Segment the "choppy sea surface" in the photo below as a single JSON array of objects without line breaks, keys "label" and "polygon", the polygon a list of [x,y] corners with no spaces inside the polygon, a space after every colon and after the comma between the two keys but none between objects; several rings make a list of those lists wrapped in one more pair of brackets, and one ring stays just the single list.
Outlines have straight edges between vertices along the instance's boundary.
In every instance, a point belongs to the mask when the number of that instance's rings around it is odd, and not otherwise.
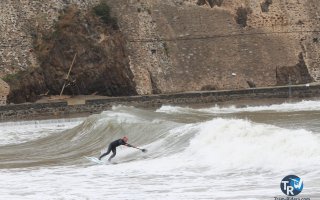
[{"label": "choppy sea surface", "polygon": [[[0,199],[94,199],[164,199],[168,200],[191,199],[230,199],[249,200],[274,199],[274,197],[285,197],[280,188],[280,182],[287,175],[298,175],[303,181],[304,187],[298,198],[320,199],[320,101],[302,101],[294,103],[286,103],[264,106],[248,106],[239,108],[235,106],[221,107],[214,105],[203,108],[180,107],[167,105],[155,110],[147,110],[123,106],[117,106],[107,111],[84,118],[12,122],[0,123]],[[149,150],[145,153],[135,149],[122,146],[117,148],[117,156],[113,159],[117,164],[109,164],[106,160],[104,165],[95,164],[86,159],[85,156],[93,156],[97,157],[107,149],[109,143],[124,136],[128,136],[130,144]]]}]

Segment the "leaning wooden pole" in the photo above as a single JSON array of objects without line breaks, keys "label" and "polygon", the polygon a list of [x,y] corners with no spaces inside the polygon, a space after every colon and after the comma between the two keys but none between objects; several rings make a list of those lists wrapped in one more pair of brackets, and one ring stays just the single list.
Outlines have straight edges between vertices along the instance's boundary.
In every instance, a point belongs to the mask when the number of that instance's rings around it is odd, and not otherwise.
[{"label": "leaning wooden pole", "polygon": [[[74,56],[73,60],[71,64],[67,75],[66,80],[68,80],[69,76],[75,61],[77,54],[77,52]],[[60,93],[60,97],[61,96],[63,92],[66,85],[66,81],[65,81],[61,91]]]}]

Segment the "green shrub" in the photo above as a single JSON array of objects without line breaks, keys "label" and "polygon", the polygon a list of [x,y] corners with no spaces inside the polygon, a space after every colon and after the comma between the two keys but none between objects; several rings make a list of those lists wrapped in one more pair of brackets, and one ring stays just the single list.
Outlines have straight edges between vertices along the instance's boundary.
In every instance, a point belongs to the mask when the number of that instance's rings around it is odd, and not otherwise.
[{"label": "green shrub", "polygon": [[10,83],[18,80],[24,76],[25,72],[26,71],[20,71],[14,74],[7,74],[7,75],[3,77],[3,80],[8,83]]},{"label": "green shrub", "polygon": [[112,26],[113,28],[118,29],[117,21],[116,18],[112,17],[111,14],[111,10],[110,8],[105,1],[101,1],[97,6],[93,7],[93,10],[95,14],[96,15],[105,23]]}]

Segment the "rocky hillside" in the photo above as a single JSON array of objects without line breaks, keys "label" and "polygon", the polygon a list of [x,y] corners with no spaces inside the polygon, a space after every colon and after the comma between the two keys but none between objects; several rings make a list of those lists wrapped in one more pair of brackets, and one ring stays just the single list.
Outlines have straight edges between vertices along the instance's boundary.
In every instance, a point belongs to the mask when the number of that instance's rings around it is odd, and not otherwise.
[{"label": "rocky hillside", "polygon": [[[59,94],[74,56],[76,57],[69,81],[74,81],[75,86],[66,88],[66,94],[78,93],[85,94],[95,93],[112,96],[138,94],[170,93],[174,92],[208,90],[232,89],[306,83],[320,80],[320,18],[319,13],[320,1],[314,0],[301,1],[273,0],[119,0],[103,0],[112,8],[112,16],[118,20],[107,23],[91,9],[99,4],[99,0],[60,0],[28,1],[19,2],[6,0],[0,3],[7,6],[7,10],[0,7],[4,20],[0,27],[5,34],[0,35],[4,41],[0,47],[0,77],[4,77],[10,83],[12,90],[10,99],[15,102],[32,101],[41,94]],[[24,17],[28,20],[18,21]]]},{"label": "rocky hillside", "polygon": [[[35,101],[41,94],[54,95],[60,94],[64,83],[66,86],[63,94],[77,95],[80,94],[95,94],[111,96],[133,95],[136,94],[133,80],[133,76],[129,68],[129,62],[126,47],[125,40],[122,34],[118,29],[116,21],[109,14],[109,7],[105,5],[100,5],[86,12],[81,12],[77,6],[71,6],[63,11],[54,27],[54,31],[36,30],[34,36],[34,50],[40,63],[40,67],[34,68],[19,72],[18,74],[6,76],[5,79],[11,86],[11,92],[9,98],[11,102],[19,103],[27,101]],[[66,79],[70,68],[70,76]]]}]

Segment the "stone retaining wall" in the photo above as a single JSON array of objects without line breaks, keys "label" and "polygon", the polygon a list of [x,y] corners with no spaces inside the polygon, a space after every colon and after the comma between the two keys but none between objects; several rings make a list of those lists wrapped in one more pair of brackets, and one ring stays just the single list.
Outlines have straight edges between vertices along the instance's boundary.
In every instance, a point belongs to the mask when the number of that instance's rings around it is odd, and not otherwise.
[{"label": "stone retaining wall", "polygon": [[[271,87],[278,84],[279,71],[286,71],[280,69],[290,69],[285,72],[285,76],[291,76],[292,84],[306,83],[293,77],[295,67],[299,62],[300,53],[310,75],[316,81],[320,80],[319,61],[320,35],[320,24],[318,11],[319,1],[314,0],[304,1],[287,1],[283,0],[275,1],[265,9],[261,7],[264,0],[222,0],[221,4],[212,8],[207,5],[200,6],[196,4],[197,0],[120,0],[116,1],[108,0],[119,20],[120,28],[127,37],[131,68],[133,72],[137,86],[137,92],[141,94],[170,93],[189,90],[198,91],[210,88],[218,90],[227,89],[243,89],[249,87],[247,82],[251,81],[258,87]],[[242,9],[247,11],[245,26],[238,23]]]},{"label": "stone retaining wall", "polygon": [[276,98],[301,98],[320,97],[320,85],[313,85],[309,86],[303,85],[288,87],[288,86],[268,88],[261,88],[238,90],[212,91],[194,92],[170,94],[141,96],[121,97],[103,99],[87,100],[85,104],[81,105],[68,105],[67,102],[45,103],[10,105],[0,107],[0,121],[18,120],[33,119],[38,117],[53,118],[62,118],[71,115],[87,115],[100,112],[107,110],[116,105],[123,105],[148,108],[159,107],[164,104],[177,105],[204,104],[215,104],[220,102],[241,100],[246,99],[250,100]]}]

